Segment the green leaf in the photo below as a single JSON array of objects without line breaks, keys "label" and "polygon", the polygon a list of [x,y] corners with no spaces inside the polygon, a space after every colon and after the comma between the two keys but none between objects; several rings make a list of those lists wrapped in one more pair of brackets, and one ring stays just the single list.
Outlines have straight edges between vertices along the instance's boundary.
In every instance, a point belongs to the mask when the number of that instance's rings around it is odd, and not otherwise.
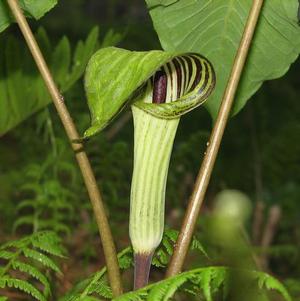
[{"label": "green leaf", "polygon": [[[213,64],[216,70],[217,82],[215,91],[205,105],[214,118],[217,114],[221,99],[242,34],[252,1],[233,1],[223,0],[215,1],[205,0],[201,1],[189,0],[170,1],[169,5],[161,5],[165,1],[153,0],[146,0],[156,30],[162,45],[165,51],[195,52],[204,54]],[[297,21],[298,0],[285,1],[279,0],[267,0],[264,4],[251,49],[237,93],[232,113],[237,113],[246,103],[249,98],[257,91],[264,81],[280,77],[287,71],[291,63],[295,61],[300,51],[300,28]]]},{"label": "green leaf", "polygon": [[85,76],[85,87],[92,120],[92,126],[85,132],[84,137],[88,137],[94,135],[107,125],[116,114],[121,110],[134,94],[148,79],[159,67],[174,57],[178,53],[160,51],[138,52],[112,47],[108,47],[98,51],[93,55],[88,64]]},{"label": "green leaf", "polygon": [[[84,71],[89,60],[96,48],[97,43],[98,39],[99,31],[98,27],[94,27],[89,34],[85,42],[79,41],[76,47],[73,60],[73,67],[68,79],[63,88],[63,91],[68,90],[70,86],[71,86],[80,78]],[[113,45],[115,44],[110,44]]]},{"label": "green leaf", "polygon": [[5,46],[0,48],[0,87],[5,91],[0,99],[0,107],[2,108],[0,118],[0,135],[4,134],[4,133],[34,112],[49,102],[50,99],[41,80],[38,75],[36,69],[28,52],[22,48],[25,47],[17,40],[11,36],[7,36],[9,37],[0,41]]},{"label": "green leaf", "polygon": [[101,48],[109,47],[110,46],[120,44],[118,43],[122,41],[123,35],[119,33],[115,33],[111,28],[105,35],[102,41],[100,49]]},{"label": "green leaf", "polygon": [[36,299],[40,301],[47,301],[45,297],[31,284],[30,283],[23,280],[18,279],[9,277],[3,277],[1,278],[0,279],[0,288],[8,287],[11,288],[15,288],[26,293],[30,295]]},{"label": "green leaf", "polygon": [[[44,1],[36,0],[19,0],[20,5],[24,12],[26,16],[36,18],[34,19],[39,19],[46,13],[50,10],[57,4],[57,0],[42,0]],[[11,14],[8,6],[6,2],[6,0],[0,0],[0,32],[1,32],[7,28],[14,20]]]},{"label": "green leaf", "polygon": [[60,41],[54,50],[52,58],[51,67],[54,77],[55,78],[57,82],[59,82],[61,87],[64,87],[65,83],[66,82],[68,78],[68,74],[71,60],[71,49],[70,44],[68,38],[64,36]]},{"label": "green leaf", "polygon": [[[4,134],[29,116],[50,103],[51,99],[29,51],[24,43],[11,36],[0,37],[0,45],[4,45],[0,49],[0,136]],[[81,77],[85,69],[89,59],[96,49],[98,43],[99,29],[93,28],[84,42],[80,41],[78,42],[74,52],[71,51],[69,40],[65,36],[60,40],[56,46],[52,47],[48,37],[44,29],[39,28],[37,33],[36,38],[43,54],[53,74],[54,79],[62,93],[70,89]],[[105,44],[112,45],[119,42],[120,38],[118,34],[109,31],[109,35],[105,37]]]}]

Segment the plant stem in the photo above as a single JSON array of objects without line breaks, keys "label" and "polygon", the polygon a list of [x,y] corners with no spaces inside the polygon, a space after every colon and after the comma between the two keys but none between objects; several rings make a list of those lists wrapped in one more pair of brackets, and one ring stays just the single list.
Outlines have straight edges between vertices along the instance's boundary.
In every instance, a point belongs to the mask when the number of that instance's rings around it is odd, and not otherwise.
[{"label": "plant stem", "polygon": [[134,290],[140,289],[148,284],[150,271],[151,267],[151,263],[154,251],[150,253],[144,253],[139,254],[139,253],[134,254]]},{"label": "plant stem", "polygon": [[69,113],[65,105],[64,100],[55,83],[38,45],[17,0],[7,0],[9,6],[22,32],[43,79],[49,92],[71,143],[73,149],[85,183],[94,212],[98,227],[103,247],[108,273],[109,280],[114,296],[119,296],[122,292],[122,287],[119,268],[116,253],[116,251],[111,232],[106,215],[101,195],[99,190],[89,161],[83,147],[83,143],[75,143],[80,137]]},{"label": "plant stem", "polygon": [[190,198],[189,204],[186,212],[178,239],[175,245],[175,249],[167,270],[166,277],[172,276],[180,272],[184,263],[196,224],[201,206],[206,192],[220,145],[225,128],[230,112],[238,85],[246,59],[263,3],[263,0],[254,0],[247,20],[242,38],[236,55],[230,76],[222,100],[216,121],[212,131],[211,135],[205,155],[197,177],[193,192]]}]

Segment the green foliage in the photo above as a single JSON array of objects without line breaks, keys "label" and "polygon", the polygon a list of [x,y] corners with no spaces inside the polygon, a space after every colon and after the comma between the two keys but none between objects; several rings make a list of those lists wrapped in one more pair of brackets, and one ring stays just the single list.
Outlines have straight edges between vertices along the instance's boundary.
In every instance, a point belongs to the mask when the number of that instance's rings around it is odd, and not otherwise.
[{"label": "green foliage", "polygon": [[[60,273],[60,269],[52,257],[58,257],[63,258],[65,252],[62,246],[59,238],[54,232],[38,232],[18,240],[12,240],[0,246],[0,257],[1,261],[0,270],[0,288],[6,290],[12,288],[17,289],[26,294],[31,296],[37,300],[46,301],[50,293],[50,281],[46,275],[45,277],[45,271],[50,270],[57,273]],[[43,290],[39,289],[41,284],[43,286]]]},{"label": "green foliage", "polygon": [[[108,285],[106,277],[106,266],[104,268],[90,276],[89,278],[82,281],[75,286],[67,295],[60,299],[60,301],[85,301],[87,297],[91,297],[92,295],[96,295],[100,297],[108,299],[112,297],[111,289]],[[152,265],[160,268],[166,266],[173,252],[173,246],[178,236],[178,231],[167,229],[164,233],[162,241],[160,245],[155,252],[154,257],[153,255]],[[121,270],[126,270],[132,267],[134,262],[133,259],[133,252],[131,247],[128,247],[120,252],[118,255],[119,266]],[[199,241],[194,237],[192,242],[191,249],[199,250],[201,254],[207,255],[204,249]]]},{"label": "green foliage", "polygon": [[[0,43],[5,46],[0,49],[0,110],[2,113],[0,119],[0,135],[2,135],[35,112],[44,107],[51,101],[50,97],[28,50],[24,50],[25,45],[12,36],[1,37]],[[72,54],[70,43],[67,37],[62,38],[53,48],[46,32],[42,27],[37,31],[36,38],[61,92],[65,92],[71,88],[82,75],[89,59],[95,50],[99,46],[98,39],[98,28],[94,27],[91,31],[85,41],[79,41],[76,46]],[[103,41],[104,45],[108,45],[119,41],[120,35],[114,33],[109,30]]]},{"label": "green foliage", "polygon": [[[234,58],[251,5],[252,1],[229,1],[225,0],[219,1],[196,1],[192,0],[174,1],[168,5],[158,5],[158,0],[146,0],[150,10],[150,14],[164,50],[169,51],[195,52],[205,54],[215,67],[217,76],[217,85],[214,93],[206,105],[211,115],[215,117],[218,111],[222,95],[229,76]],[[234,106],[233,113],[237,113],[245,104],[248,99],[257,91],[264,81],[280,77],[287,71],[291,63],[295,61],[300,51],[300,28],[297,23],[298,0],[283,1],[279,0],[273,1],[269,0],[265,2],[250,52],[238,90]]]},{"label": "green foliage", "polygon": [[[127,293],[114,299],[116,301],[124,301],[145,300],[152,301],[169,300],[186,283],[193,283],[194,287],[192,291],[190,288],[187,292],[193,295],[195,290],[200,288],[204,300],[211,301],[213,300],[213,295],[220,290],[224,290],[223,295],[225,301],[227,288],[230,284],[229,280],[231,273],[239,272],[233,269],[222,267],[206,267],[204,268],[200,268],[188,271],[175,276],[148,286],[137,291]],[[257,284],[259,289],[277,290],[287,301],[292,301],[284,286],[275,278],[265,273],[253,271],[242,271],[251,277]]]},{"label": "green foliage", "polygon": [[[1,99],[0,105],[2,113],[0,120],[0,135],[3,134],[33,113],[45,106],[51,101],[51,99],[40,76],[29,52],[24,50],[25,46],[12,36],[9,36],[1,41],[5,47],[1,48],[0,56],[1,66],[0,71],[1,77],[0,81],[1,93],[0,99]],[[94,28],[89,35],[85,43],[79,41],[74,52],[72,67],[71,66],[71,53],[70,44],[67,38],[63,37],[53,49],[46,33],[44,29],[40,28],[36,35],[37,40],[47,61],[61,91],[65,91],[71,87],[79,78],[83,72],[88,59],[96,48],[98,36],[98,29]]]},{"label": "green foliage", "polygon": [[[44,1],[36,0],[20,0],[19,3],[24,12],[27,17],[31,17],[36,19],[40,19],[43,15],[53,8],[57,3],[57,0],[42,0]],[[8,6],[6,2],[6,0],[1,0],[0,3],[0,32],[1,32],[7,28],[14,20]]]},{"label": "green foliage", "polygon": [[[173,247],[177,240],[179,232],[175,230],[171,229],[166,229],[164,232],[163,238],[161,243],[159,247],[156,251],[152,260],[152,265],[156,266],[157,267],[166,267],[169,261],[169,260],[173,253]],[[196,250],[198,251],[207,257],[209,257],[208,256],[204,248],[199,240],[194,236],[191,245],[191,250]]]},{"label": "green foliage", "polygon": [[77,171],[71,163],[61,161],[58,155],[54,156],[50,153],[43,164],[36,164],[32,163],[25,168],[25,183],[21,185],[20,190],[21,194],[26,196],[17,206],[18,217],[13,224],[13,229],[16,230],[21,227],[29,226],[33,232],[44,230],[51,230],[60,234],[71,234],[70,228],[74,219],[74,207],[76,202],[77,196],[68,189],[63,186],[60,181],[59,176],[63,173],[65,178],[74,179],[75,175]]}]

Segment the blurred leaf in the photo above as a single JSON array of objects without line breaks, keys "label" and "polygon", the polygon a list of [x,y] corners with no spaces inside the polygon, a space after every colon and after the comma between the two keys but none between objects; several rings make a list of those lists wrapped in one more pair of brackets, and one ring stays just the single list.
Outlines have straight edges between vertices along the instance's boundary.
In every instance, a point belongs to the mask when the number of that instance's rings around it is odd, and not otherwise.
[{"label": "blurred leaf", "polygon": [[71,58],[71,49],[70,44],[68,38],[64,36],[60,41],[54,50],[52,58],[51,67],[55,76],[56,81],[60,83],[63,87],[65,80],[66,82],[66,74],[68,74]]},{"label": "blurred leaf", "polygon": [[[0,108],[1,112],[0,119],[0,136],[4,134],[32,114],[50,103],[51,99],[40,76],[29,52],[23,44],[15,38],[11,36],[0,37],[0,44],[5,46],[0,48]],[[48,37],[44,29],[40,28],[36,35],[37,40],[44,55],[46,62],[48,62],[54,78],[61,92],[65,92],[71,88],[82,75],[89,59],[97,47],[99,30],[96,26],[91,31],[86,40],[78,42],[73,55],[71,50],[70,43],[67,37],[63,37],[53,49]],[[106,44],[114,43],[119,41],[119,35],[115,34],[110,31],[110,35],[106,39]]]},{"label": "blurred leaf", "polygon": [[[26,16],[31,17],[36,19],[40,19],[43,15],[53,8],[57,3],[57,0],[42,0],[44,1],[36,0],[19,0],[19,3],[24,12]],[[11,14],[8,6],[6,2],[6,0],[0,0],[0,32],[4,31],[14,20],[14,19]]]},{"label": "blurred leaf", "polygon": [[124,35],[125,34],[115,33],[111,28],[105,35],[101,44],[101,48],[103,48],[108,47],[112,45],[116,45],[123,39]]},{"label": "blurred leaf", "polygon": [[[251,5],[252,1],[248,0],[242,1],[232,1],[222,0],[212,1],[206,0],[202,1],[188,0],[176,1],[167,5],[156,5],[162,2],[157,0],[146,0],[157,32],[163,48],[168,51],[196,52],[204,54],[213,64],[216,70],[217,80],[216,90],[205,105],[214,118],[217,114],[223,92],[228,79],[234,58]],[[264,81],[280,77],[287,71],[291,63],[295,61],[300,51],[300,28],[297,22],[297,16],[298,0],[287,1],[275,0],[267,0],[264,5],[252,46],[237,93],[233,113],[237,113],[245,105],[247,100],[257,91]]]},{"label": "blurred leaf", "polygon": [[[99,31],[98,27],[94,27],[89,34],[85,42],[79,41],[75,49],[75,53],[74,53],[72,70],[68,77],[66,82],[62,88],[62,92],[67,90],[80,78],[84,71],[86,67],[88,61],[94,52],[95,51],[98,39]],[[112,42],[113,40],[113,36],[111,40]]]}]

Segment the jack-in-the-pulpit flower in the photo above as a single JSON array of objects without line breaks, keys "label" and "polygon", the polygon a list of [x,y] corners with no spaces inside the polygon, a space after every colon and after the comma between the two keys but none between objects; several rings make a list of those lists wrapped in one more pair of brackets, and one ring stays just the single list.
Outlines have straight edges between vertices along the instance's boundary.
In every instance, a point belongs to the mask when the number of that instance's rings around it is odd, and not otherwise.
[{"label": "jack-in-the-pulpit flower", "polygon": [[130,237],[135,257],[135,289],[147,285],[151,261],[153,253],[161,241],[164,227],[165,196],[167,176],[173,143],[180,118],[180,116],[202,104],[211,93],[215,85],[215,74],[211,63],[199,54],[191,53],[184,54],[159,51],[141,52],[133,52],[111,47],[98,51],[91,59],[86,70],[85,86],[92,118],[92,125],[85,133],[85,137],[91,136],[107,125],[111,120],[128,102],[131,106],[134,122],[134,163],[130,202]]}]

